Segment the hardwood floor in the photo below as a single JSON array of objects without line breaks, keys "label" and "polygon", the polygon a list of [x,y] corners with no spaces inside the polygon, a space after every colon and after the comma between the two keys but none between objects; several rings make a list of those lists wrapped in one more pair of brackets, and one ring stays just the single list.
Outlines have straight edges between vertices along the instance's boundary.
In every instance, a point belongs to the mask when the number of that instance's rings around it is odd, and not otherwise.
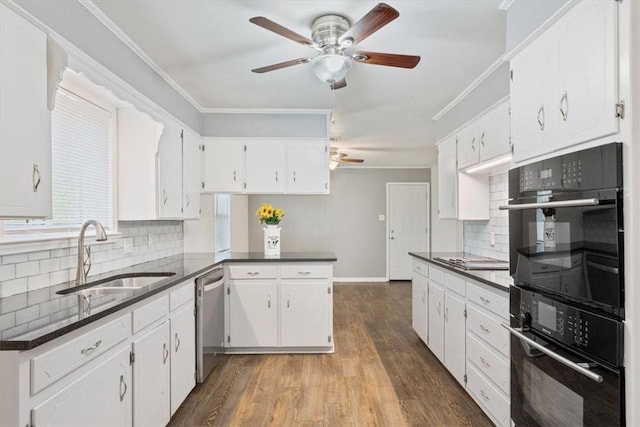
[{"label": "hardwood floor", "polygon": [[460,425],[491,426],[491,422],[416,335],[411,326],[411,282],[393,282],[389,284],[339,284],[334,287],[334,318],[335,354],[321,355],[227,355],[205,382],[195,388],[172,419],[171,426],[369,426],[429,426]]}]

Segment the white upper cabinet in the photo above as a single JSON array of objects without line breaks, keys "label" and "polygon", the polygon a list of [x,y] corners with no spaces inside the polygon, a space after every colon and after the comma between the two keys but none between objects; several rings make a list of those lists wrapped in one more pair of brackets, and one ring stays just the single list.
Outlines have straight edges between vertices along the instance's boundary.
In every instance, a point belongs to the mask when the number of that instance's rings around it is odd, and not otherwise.
[{"label": "white upper cabinet", "polygon": [[183,211],[182,215],[183,219],[197,219],[200,215],[200,193],[203,187],[203,154],[202,149],[203,145],[199,136],[189,130],[185,129],[182,135],[182,154],[183,164],[182,168],[183,178],[183,202],[182,200]]},{"label": "white upper cabinet", "polygon": [[473,120],[458,132],[456,134],[458,141],[457,153],[458,157],[458,169],[463,169],[473,165],[502,155],[507,154],[511,151],[510,139],[509,108],[509,104],[506,100],[501,102],[477,118]]},{"label": "white upper cabinet", "polygon": [[209,139],[204,142],[204,164],[203,168],[204,182],[204,191],[209,192],[224,192],[237,193],[242,192],[244,179],[244,144],[238,141],[220,140]]},{"label": "white upper cabinet", "polygon": [[514,146],[514,160],[519,161],[577,144],[617,133],[619,124],[615,112],[618,101],[617,34],[617,2],[604,2],[582,1],[575,6],[545,32],[511,60],[512,79],[511,86],[512,140]]},{"label": "white upper cabinet", "polygon": [[47,35],[35,27],[4,5],[0,3],[0,214],[0,218],[26,218],[47,217],[51,215],[51,116],[47,106]]},{"label": "white upper cabinet", "polygon": [[166,120],[162,134],[158,143],[157,160],[158,194],[158,218],[182,218],[183,187],[182,182],[182,129],[180,125],[172,121]]},{"label": "white upper cabinet", "polygon": [[456,137],[453,136],[441,142],[437,147],[438,153],[438,210],[439,218],[444,219],[457,217],[457,175],[456,152]]},{"label": "white upper cabinet", "polygon": [[285,189],[285,145],[280,141],[259,140],[245,143],[245,175],[244,190],[248,193],[283,193]]},{"label": "white upper cabinet", "polygon": [[329,177],[330,179],[328,143],[323,141],[321,142],[291,142],[287,143],[287,173],[288,177],[287,188],[287,193],[295,193],[312,194],[314,193],[325,194],[329,193]]}]

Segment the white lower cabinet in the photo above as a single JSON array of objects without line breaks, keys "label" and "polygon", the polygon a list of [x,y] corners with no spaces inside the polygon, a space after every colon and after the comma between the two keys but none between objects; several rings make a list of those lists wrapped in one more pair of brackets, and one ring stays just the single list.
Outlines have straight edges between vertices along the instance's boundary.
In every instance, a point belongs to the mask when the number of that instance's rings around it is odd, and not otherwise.
[{"label": "white lower cabinet", "polygon": [[332,297],[332,288],[325,283],[306,283],[302,280],[292,280],[280,285],[280,345],[286,347],[319,347],[329,345],[332,340],[330,328],[330,305],[329,301]]},{"label": "white lower cabinet", "polygon": [[429,279],[428,288],[428,346],[440,361],[444,363],[444,288],[439,284]]},{"label": "white lower cabinet", "polygon": [[61,390],[39,405],[33,408],[31,412],[31,425],[43,426],[87,426],[91,425],[114,426],[130,426],[132,422],[132,394],[131,371],[129,363],[129,345],[121,348],[115,354],[88,373]]},{"label": "white lower cabinet", "polygon": [[171,388],[170,392],[171,412],[172,416],[195,386],[195,363],[196,357],[195,350],[196,346],[195,337],[195,317],[193,304],[187,304],[184,308],[177,310],[175,314],[170,314],[170,329],[171,351],[170,380]]},{"label": "white lower cabinet", "polygon": [[155,426],[166,425],[170,418],[170,356],[169,341],[170,327],[168,322],[165,322],[133,341],[133,351],[135,355],[135,360],[133,366],[133,383],[134,403],[133,417],[135,426]]},{"label": "white lower cabinet", "polygon": [[464,386],[465,378],[465,366],[466,362],[465,355],[465,350],[466,346],[465,341],[465,302],[464,298],[445,290],[444,297],[444,364],[457,381]]},{"label": "white lower cabinet", "polygon": [[428,340],[427,329],[427,279],[420,275],[414,272],[412,283],[412,326],[422,341],[427,344]]},{"label": "white lower cabinet", "polygon": [[333,310],[332,266],[328,263],[284,263],[270,262],[266,264],[245,264],[229,265],[227,295],[225,302],[225,333],[227,337],[225,345],[230,353],[261,353],[294,351],[299,352],[333,352]]}]

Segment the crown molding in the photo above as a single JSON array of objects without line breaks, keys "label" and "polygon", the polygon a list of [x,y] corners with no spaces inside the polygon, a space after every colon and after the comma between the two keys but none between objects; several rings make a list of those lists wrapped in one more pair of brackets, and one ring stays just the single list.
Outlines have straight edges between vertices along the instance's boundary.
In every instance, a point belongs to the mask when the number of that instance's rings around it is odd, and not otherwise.
[{"label": "crown molding", "polygon": [[203,107],[162,69],[159,65],[152,60],[132,39],[127,36],[125,32],[98,8],[92,0],[78,0],[84,7],[100,21],[119,39],[129,48],[175,90],[199,112],[203,113]]}]

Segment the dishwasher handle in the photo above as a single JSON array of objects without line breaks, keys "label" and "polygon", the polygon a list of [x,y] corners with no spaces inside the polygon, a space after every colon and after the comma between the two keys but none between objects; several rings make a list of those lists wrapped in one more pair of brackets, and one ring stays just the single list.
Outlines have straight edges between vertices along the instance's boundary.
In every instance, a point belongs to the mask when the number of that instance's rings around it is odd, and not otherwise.
[{"label": "dishwasher handle", "polygon": [[[224,269],[215,269],[208,273],[207,275],[199,277],[197,280],[198,285],[203,287],[204,291],[206,291],[218,285],[218,283],[222,284],[224,280]],[[215,286],[209,286],[211,285],[217,285]]]}]

